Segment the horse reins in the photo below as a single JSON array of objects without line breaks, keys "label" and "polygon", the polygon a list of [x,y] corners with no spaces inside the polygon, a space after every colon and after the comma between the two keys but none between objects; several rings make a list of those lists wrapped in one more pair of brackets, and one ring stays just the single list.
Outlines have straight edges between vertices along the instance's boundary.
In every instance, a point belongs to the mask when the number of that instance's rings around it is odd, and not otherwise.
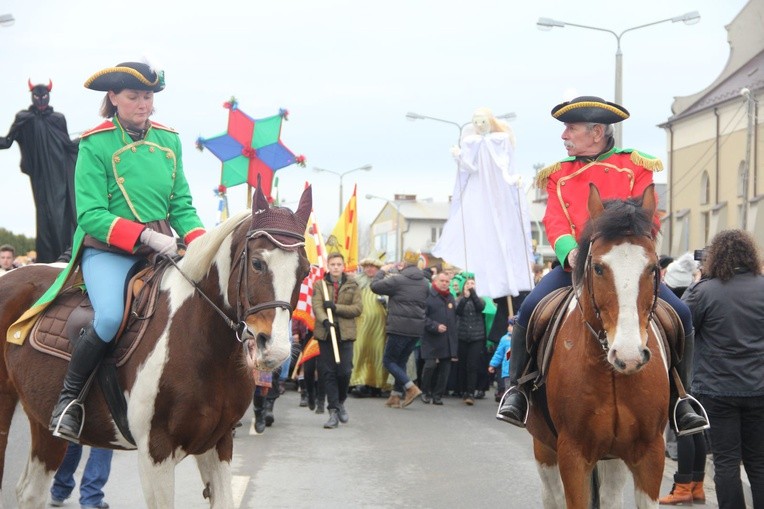
[{"label": "horse reins", "polygon": [[[593,235],[588,244],[588,250],[584,270],[584,281],[592,308],[598,321],[602,326],[601,314],[593,289],[593,274],[594,268],[592,262],[592,247],[594,243],[599,237],[599,235]],[[598,342],[605,352],[609,349],[607,337],[607,333],[603,327],[596,331],[586,318],[578,298],[576,302],[585,324],[590,332]],[[660,280],[660,269],[656,265],[653,270],[654,278],[653,300],[647,322],[647,328],[652,319],[657,305]],[[643,235],[652,240],[651,236]]]},{"label": "horse reins", "polygon": [[[243,333],[247,328],[246,319],[251,315],[267,309],[279,308],[287,310],[291,317],[292,307],[289,302],[277,300],[251,305],[247,294],[245,293],[244,298],[246,302],[246,312],[241,300],[241,294],[242,282],[246,280],[248,269],[249,241],[264,236],[280,248],[285,249],[291,249],[304,246],[304,236],[284,230],[270,229],[268,230],[252,230],[247,233],[245,244],[240,257],[240,267],[236,290],[237,296],[237,321],[231,320],[225,312],[211,300],[187,274],[183,271],[172,257],[166,257],[169,261],[195,290],[217,313],[223,319],[227,326],[234,331],[239,342],[243,342]],[[293,244],[286,244],[276,239],[273,235],[285,236],[301,240]]]}]

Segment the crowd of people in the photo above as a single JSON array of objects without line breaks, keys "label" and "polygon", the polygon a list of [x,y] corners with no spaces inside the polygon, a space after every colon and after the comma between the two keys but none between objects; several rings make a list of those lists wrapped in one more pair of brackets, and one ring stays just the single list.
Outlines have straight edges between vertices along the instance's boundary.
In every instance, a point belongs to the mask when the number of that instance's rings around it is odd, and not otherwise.
[{"label": "crowd of people", "polygon": [[[503,397],[497,418],[524,427],[529,401],[517,378],[528,361],[524,338],[534,306],[554,289],[571,285],[578,236],[588,218],[585,199],[594,181],[605,199],[640,196],[661,166],[660,161],[638,151],[614,147],[613,124],[629,117],[625,107],[585,95],[554,107],[551,115],[565,125],[562,137],[570,157],[539,172],[536,184],[547,189],[549,198],[544,224],[558,263],[544,270],[529,243],[497,246],[491,261],[522,257],[523,270],[503,276],[501,288],[492,288],[491,272],[459,272],[447,263],[422,268],[419,253],[407,251],[401,261],[385,264],[373,257],[360,261],[361,274],[347,273],[341,253],[328,254],[326,274],[314,283],[311,305],[316,319],[313,328],[293,319],[293,358],[274,372],[259,373],[253,398],[256,432],[261,433],[275,422],[274,405],[287,379],[295,379],[301,393],[300,406],[329,417],[322,427],[333,430],[350,421],[349,397],[386,397],[385,406],[398,410],[417,402],[442,406],[447,396],[459,396],[464,405],[472,406],[496,384],[495,401]],[[177,254],[180,245],[172,233],[177,231],[184,246],[204,233],[182,170],[178,133],[152,120],[154,94],[164,90],[164,74],[142,63],[126,62],[95,73],[84,86],[104,93],[100,114],[107,120],[75,141],[54,134],[66,131],[62,114],[54,113],[48,102],[52,85],[31,87],[33,105],[18,115],[8,136],[0,138],[0,150],[16,141],[27,151],[29,132],[47,130],[54,153],[77,154],[75,171],[61,171],[62,191],[76,189],[76,231],[73,224],[75,199],[67,194],[59,200],[72,212],[61,216],[63,224],[42,224],[42,214],[54,199],[36,192],[40,259],[34,251],[18,257],[12,245],[0,245],[0,275],[27,263],[61,260],[69,262],[61,276],[37,304],[51,303],[72,270],[81,270],[95,313],[94,321],[80,332],[50,424],[53,434],[72,441],[51,489],[51,505],[62,506],[75,486],[73,476],[83,452],[77,441],[81,427],[82,407],[72,403],[117,333],[124,309],[124,282],[154,255]],[[662,258],[663,280],[658,294],[676,311],[684,327],[684,355],[672,355],[683,386],[699,399],[697,406],[680,397],[672,381],[672,429],[677,433],[678,465],[673,487],[661,504],[679,504],[704,501],[706,443],[701,432],[706,427],[715,468],[716,492],[720,507],[745,507],[739,464],[746,468],[755,507],[764,507],[764,399],[764,279],[758,245],[747,232],[727,229],[714,237],[699,264],[687,254],[676,260]],[[460,199],[487,190],[468,187],[481,159],[475,155],[493,143],[512,154],[514,141],[504,128],[490,127],[491,113],[480,110],[474,117],[475,133],[456,156],[460,163]],[[109,475],[112,452],[93,448],[80,487],[81,507],[108,508],[102,489]],[[503,184],[520,184],[503,158],[490,159],[492,171],[504,174]],[[113,166],[139,173],[135,180],[115,179]],[[22,163],[23,172],[42,178],[51,167],[33,168]],[[526,238],[525,217],[521,212],[516,219],[520,238]],[[509,310],[521,290],[525,292],[516,317]],[[502,207],[519,193],[498,198]],[[481,284],[491,295],[479,295]],[[608,172],[614,164],[625,171]]]}]

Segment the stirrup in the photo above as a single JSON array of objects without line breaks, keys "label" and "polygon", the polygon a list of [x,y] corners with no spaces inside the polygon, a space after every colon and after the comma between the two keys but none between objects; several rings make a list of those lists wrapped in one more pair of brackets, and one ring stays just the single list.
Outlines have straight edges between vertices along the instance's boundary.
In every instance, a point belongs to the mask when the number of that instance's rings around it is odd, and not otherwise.
[{"label": "stirrup", "polygon": [[[55,426],[51,431],[54,437],[61,438],[74,443],[79,444],[79,438],[83,430],[85,419],[85,409],[84,404],[75,398],[67,404],[59,417]],[[79,406],[82,414],[79,429],[75,435],[64,432],[60,429],[62,419],[73,406]]]},{"label": "stirrup", "polygon": [[[687,394],[683,397],[679,397],[676,402],[673,409],[673,422],[677,436],[683,436],[698,433],[710,428],[709,419],[705,409],[702,405],[696,398],[689,394]],[[680,403],[687,400],[691,408],[695,410],[699,409],[700,415],[704,418],[706,423],[705,425],[680,431],[678,428],[679,424],[677,418],[677,409]]]},{"label": "stirrup", "polygon": [[[502,396],[497,408],[496,417],[497,419],[514,425],[522,428],[526,428],[526,424],[529,414],[530,406],[530,402],[525,392],[515,385],[506,390]],[[524,417],[522,421],[519,421],[501,414],[499,411],[504,404],[505,400],[512,392],[518,392],[525,398],[526,404],[526,409]]]}]

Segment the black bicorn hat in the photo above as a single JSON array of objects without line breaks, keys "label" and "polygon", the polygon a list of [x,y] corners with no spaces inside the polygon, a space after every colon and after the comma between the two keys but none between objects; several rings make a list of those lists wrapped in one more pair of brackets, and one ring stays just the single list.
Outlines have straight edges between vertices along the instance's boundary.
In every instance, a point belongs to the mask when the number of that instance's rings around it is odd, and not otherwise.
[{"label": "black bicorn hat", "polygon": [[577,123],[582,122],[604,124],[611,124],[618,123],[630,117],[629,113],[624,107],[612,102],[608,102],[599,97],[593,96],[580,96],[569,101],[561,103],[554,107],[551,112],[552,117],[564,123]]},{"label": "black bicorn hat", "polygon": [[87,88],[98,91],[120,91],[124,89],[144,90],[156,92],[160,92],[165,88],[164,71],[157,71],[151,68],[148,64],[140,62],[123,62],[115,66],[100,70],[87,79],[84,85]]}]

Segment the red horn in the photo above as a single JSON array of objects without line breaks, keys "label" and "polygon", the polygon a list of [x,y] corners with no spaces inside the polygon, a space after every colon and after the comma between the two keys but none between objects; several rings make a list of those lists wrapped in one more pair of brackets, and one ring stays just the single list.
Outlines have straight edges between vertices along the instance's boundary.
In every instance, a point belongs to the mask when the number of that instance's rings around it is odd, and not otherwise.
[{"label": "red horn", "polygon": [[30,78],[28,78],[28,86],[31,92],[34,87],[34,85],[32,83]]},{"label": "red horn", "polygon": [[50,92],[52,89],[52,79],[51,81],[49,77],[49,84],[47,86],[47,90]]}]

